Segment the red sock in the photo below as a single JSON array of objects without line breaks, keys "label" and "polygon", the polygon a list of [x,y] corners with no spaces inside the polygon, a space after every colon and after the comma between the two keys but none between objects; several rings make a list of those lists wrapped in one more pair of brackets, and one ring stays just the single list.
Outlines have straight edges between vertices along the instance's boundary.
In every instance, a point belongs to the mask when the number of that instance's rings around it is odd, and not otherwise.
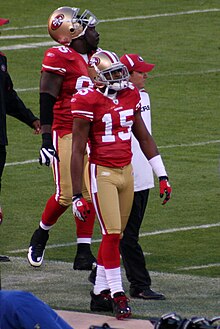
[{"label": "red sock", "polygon": [[42,223],[47,226],[51,226],[56,223],[59,217],[65,212],[68,207],[61,206],[55,199],[55,195],[52,195],[47,202],[44,211],[42,215]]},{"label": "red sock", "polygon": [[75,217],[76,227],[76,232],[77,238],[91,238],[93,233],[95,218],[95,210],[93,204],[90,202],[88,202],[89,207],[90,211],[90,215],[89,213],[87,220],[86,218],[86,222],[84,222]]},{"label": "red sock", "polygon": [[105,268],[106,269],[111,269],[115,268],[120,267],[120,254],[119,250],[120,234],[106,234],[108,235],[103,235],[102,240],[101,249],[102,257],[102,261]]},{"label": "red sock", "polygon": [[102,253],[102,248],[103,242],[101,241],[98,251],[97,260],[97,264],[103,266]]}]

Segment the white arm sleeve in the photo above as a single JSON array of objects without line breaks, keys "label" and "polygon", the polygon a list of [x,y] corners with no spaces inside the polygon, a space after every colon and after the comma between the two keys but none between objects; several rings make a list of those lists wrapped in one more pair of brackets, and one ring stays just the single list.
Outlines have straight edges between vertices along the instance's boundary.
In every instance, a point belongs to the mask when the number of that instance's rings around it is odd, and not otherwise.
[{"label": "white arm sleeve", "polygon": [[154,172],[158,178],[161,176],[167,176],[167,175],[164,164],[163,163],[162,159],[160,155],[158,155],[154,157],[149,160],[149,162]]}]

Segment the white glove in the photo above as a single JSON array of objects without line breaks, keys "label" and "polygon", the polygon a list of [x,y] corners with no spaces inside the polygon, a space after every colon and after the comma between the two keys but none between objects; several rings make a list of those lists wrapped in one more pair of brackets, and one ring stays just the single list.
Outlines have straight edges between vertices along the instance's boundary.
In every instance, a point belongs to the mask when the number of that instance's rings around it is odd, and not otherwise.
[{"label": "white glove", "polygon": [[82,194],[77,194],[72,197],[72,209],[73,215],[82,221],[84,221],[85,222],[87,217],[90,212],[89,206],[87,202],[83,197]]},{"label": "white glove", "polygon": [[55,158],[58,160],[59,160],[57,153],[55,149],[42,147],[40,150],[40,156],[39,161],[40,165],[44,165],[43,164],[47,166],[51,166],[52,165]]}]

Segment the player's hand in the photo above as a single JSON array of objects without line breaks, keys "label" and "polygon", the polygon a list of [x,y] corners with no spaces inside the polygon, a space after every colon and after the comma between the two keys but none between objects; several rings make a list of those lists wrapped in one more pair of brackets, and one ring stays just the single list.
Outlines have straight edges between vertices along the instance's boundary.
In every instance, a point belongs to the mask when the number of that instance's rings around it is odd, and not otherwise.
[{"label": "player's hand", "polygon": [[41,129],[40,120],[36,119],[38,120],[33,121],[32,125],[34,130],[34,134],[40,134],[41,133]]},{"label": "player's hand", "polygon": [[163,198],[165,194],[165,197],[162,203],[162,205],[164,205],[170,200],[172,189],[169,183],[168,178],[167,176],[161,176],[160,178],[159,176],[160,192],[160,197]]},{"label": "player's hand", "polygon": [[40,154],[39,161],[40,165],[42,165],[51,166],[53,163],[55,158],[56,159],[59,161],[59,159],[58,155],[53,145],[52,140],[51,134],[47,133],[45,133],[41,135],[43,140],[42,142],[42,146],[40,150]]},{"label": "player's hand", "polygon": [[58,161],[59,160],[58,155],[54,147],[48,148],[44,148],[43,146],[40,150],[40,154],[39,161],[40,165],[44,165],[43,164],[47,166],[51,166],[53,163],[55,157]]},{"label": "player's hand", "polygon": [[89,206],[87,202],[83,197],[82,194],[77,194],[72,197],[72,211],[74,216],[80,219],[80,220],[85,222],[90,212]]}]

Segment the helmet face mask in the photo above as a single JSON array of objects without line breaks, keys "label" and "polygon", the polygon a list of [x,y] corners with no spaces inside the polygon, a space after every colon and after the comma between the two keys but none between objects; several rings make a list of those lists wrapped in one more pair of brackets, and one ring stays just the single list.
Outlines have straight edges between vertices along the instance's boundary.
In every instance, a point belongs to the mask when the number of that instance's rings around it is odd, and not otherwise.
[{"label": "helmet face mask", "polygon": [[108,90],[110,89],[116,91],[124,89],[128,87],[129,73],[125,65],[121,63],[118,57],[115,53],[109,51],[101,50],[93,55],[90,60],[89,65],[89,73],[96,86],[100,88],[106,86]]},{"label": "helmet face mask", "polygon": [[85,10],[80,16],[79,14],[80,8],[60,7],[53,12],[50,16],[48,20],[48,31],[51,37],[57,42],[63,45],[70,45],[73,39],[79,38],[79,37],[84,35],[88,27],[94,27],[98,24],[98,20],[95,15],[92,14],[89,10]]},{"label": "helmet face mask", "polygon": [[85,10],[78,19],[79,23],[80,21],[82,26],[83,25],[85,27],[95,27],[99,22],[95,15],[88,10]]}]

